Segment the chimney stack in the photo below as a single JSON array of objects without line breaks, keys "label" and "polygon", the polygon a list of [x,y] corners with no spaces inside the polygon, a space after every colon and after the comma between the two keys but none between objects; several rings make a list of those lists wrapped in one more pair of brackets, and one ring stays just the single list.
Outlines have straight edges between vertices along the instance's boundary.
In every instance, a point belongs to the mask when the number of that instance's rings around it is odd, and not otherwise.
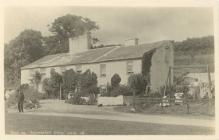
[{"label": "chimney stack", "polygon": [[124,46],[138,46],[138,40],[140,39],[136,38],[132,38],[132,39],[125,40],[125,42]]},{"label": "chimney stack", "polygon": [[86,32],[86,33],[80,36],[72,38],[69,38],[69,52],[70,54],[74,54],[86,51],[90,49],[91,49],[91,34],[90,32]]}]

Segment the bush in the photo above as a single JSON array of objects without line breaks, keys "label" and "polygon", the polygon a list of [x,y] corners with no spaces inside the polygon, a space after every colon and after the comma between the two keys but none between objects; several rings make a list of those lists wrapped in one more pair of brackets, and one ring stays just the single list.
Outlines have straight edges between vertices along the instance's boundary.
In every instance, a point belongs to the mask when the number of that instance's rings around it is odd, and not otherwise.
[{"label": "bush", "polygon": [[107,92],[101,96],[110,97],[115,97],[121,95],[128,96],[132,96],[132,93],[129,87],[124,85],[120,85],[114,88],[111,87],[113,86],[108,86],[107,88]]},{"label": "bush", "polygon": [[86,100],[82,98],[81,97],[80,93],[75,93],[77,94],[73,94],[75,95],[71,98],[67,100],[66,99],[66,103],[79,105],[83,105],[87,104]]},{"label": "bush", "polygon": [[6,101],[6,106],[9,107],[16,105],[18,101],[18,92],[16,91],[15,93],[10,95],[8,99]]},{"label": "bush", "polygon": [[128,96],[132,95],[132,93],[129,87],[125,86],[119,86],[115,88],[110,92],[110,95],[114,97],[120,95]]},{"label": "bush", "polygon": [[59,96],[60,88],[62,81],[62,76],[53,69],[51,69],[50,73],[51,77],[49,78],[44,79],[43,82],[43,88],[46,93],[46,96],[49,98],[58,98]]},{"label": "bush", "polygon": [[136,93],[136,95],[144,94],[146,87],[146,86],[148,82],[146,79],[146,77],[141,74],[133,74],[129,76],[128,81],[129,88],[134,92]]},{"label": "bush", "polygon": [[[22,85],[21,84],[21,89],[23,92],[25,98],[24,99],[24,108],[27,109],[35,108],[39,108],[40,106],[39,100],[41,99],[42,95],[42,94],[35,90],[32,86]],[[19,94],[17,89],[16,93],[11,95],[10,96],[7,101],[7,107],[9,107],[17,105],[18,101]]]},{"label": "bush", "polygon": [[120,82],[121,82],[121,79],[119,75],[118,74],[114,74],[111,79],[111,84],[112,88],[118,87]]}]

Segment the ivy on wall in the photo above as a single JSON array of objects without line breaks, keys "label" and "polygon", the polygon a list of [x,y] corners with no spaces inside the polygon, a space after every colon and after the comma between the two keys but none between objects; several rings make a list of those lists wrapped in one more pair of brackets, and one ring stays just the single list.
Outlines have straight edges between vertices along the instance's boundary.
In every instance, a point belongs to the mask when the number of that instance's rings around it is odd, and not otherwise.
[{"label": "ivy on wall", "polygon": [[151,62],[153,54],[154,54],[155,50],[155,49],[152,50],[144,54],[142,60],[142,72],[143,76],[145,76],[148,82],[149,84],[150,82],[150,70],[152,62]]}]

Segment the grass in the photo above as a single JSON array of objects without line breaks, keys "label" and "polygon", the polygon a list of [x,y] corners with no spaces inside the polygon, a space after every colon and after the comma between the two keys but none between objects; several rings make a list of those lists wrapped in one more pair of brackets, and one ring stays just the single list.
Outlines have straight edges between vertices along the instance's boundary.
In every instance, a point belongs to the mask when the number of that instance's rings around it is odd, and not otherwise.
[{"label": "grass", "polygon": [[6,134],[20,134],[53,135],[72,135],[76,134],[79,135],[83,134],[90,135],[149,135],[147,134],[154,135],[211,135],[215,133],[213,128],[201,127],[190,126],[170,125],[166,125],[147,123],[141,123],[121,121],[102,120],[90,119],[75,118],[71,117],[47,116],[43,116],[19,114],[6,114]]},{"label": "grass", "polygon": [[[187,115],[187,107],[184,103],[184,105],[172,105],[168,107],[164,107],[162,111],[162,109],[159,104],[150,105],[143,107],[137,106],[138,113],[145,114],[164,114],[178,116],[190,116],[188,117],[195,116],[199,116],[203,118],[211,118],[215,116],[215,106],[212,102],[212,104],[210,104],[207,102],[192,102],[194,103],[190,103],[189,115],[188,113]],[[114,108],[116,111],[123,112],[130,112],[130,108],[133,108],[130,106],[118,106]]]}]

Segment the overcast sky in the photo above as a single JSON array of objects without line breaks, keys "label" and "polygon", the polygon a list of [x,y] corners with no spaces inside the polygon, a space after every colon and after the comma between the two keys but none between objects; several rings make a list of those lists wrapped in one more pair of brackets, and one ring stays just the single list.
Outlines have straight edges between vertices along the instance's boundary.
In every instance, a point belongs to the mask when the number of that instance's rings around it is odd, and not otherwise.
[{"label": "overcast sky", "polygon": [[41,31],[42,35],[46,36],[50,35],[47,25],[52,23],[54,19],[60,16],[67,14],[72,14],[90,18],[91,20],[96,21],[100,28],[100,29],[92,34],[100,40],[107,43],[123,43],[124,40],[134,37],[138,37],[140,42],[140,43],[144,43],[157,41],[162,40],[174,40],[176,41],[183,40],[189,37],[197,37],[209,35],[213,35],[213,12],[211,8],[143,8],[117,8],[103,7],[99,8],[91,7],[31,7],[27,8],[9,8],[5,9],[5,42],[7,43],[18,35],[22,31],[26,29],[32,29],[36,30]]}]

